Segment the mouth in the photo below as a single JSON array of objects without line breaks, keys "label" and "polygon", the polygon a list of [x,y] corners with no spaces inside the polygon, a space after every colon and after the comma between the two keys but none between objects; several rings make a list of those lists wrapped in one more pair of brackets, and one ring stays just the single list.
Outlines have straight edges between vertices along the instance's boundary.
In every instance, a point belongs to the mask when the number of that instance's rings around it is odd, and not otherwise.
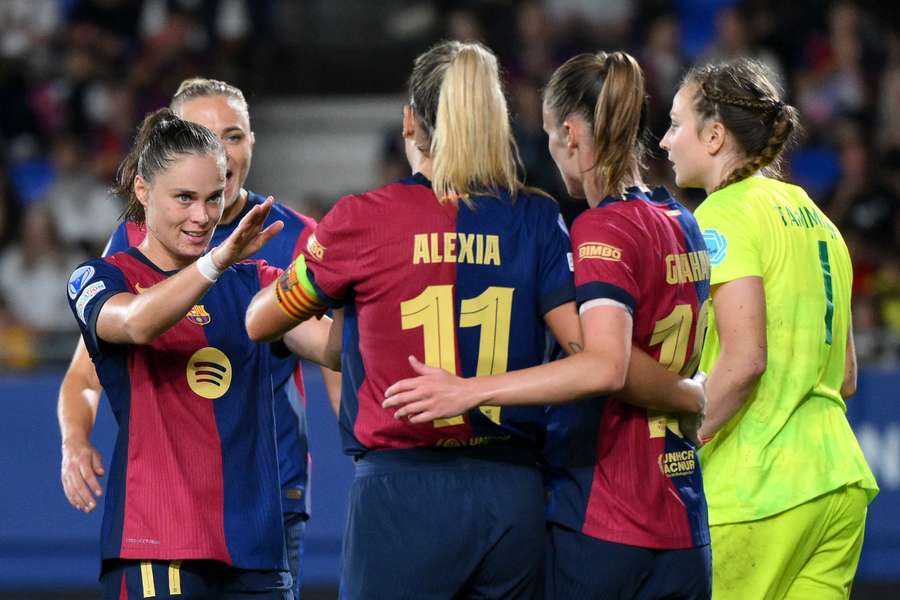
[{"label": "mouth", "polygon": [[201,231],[193,231],[181,230],[181,233],[186,237],[188,242],[192,245],[206,245],[208,242],[208,238],[211,230]]}]

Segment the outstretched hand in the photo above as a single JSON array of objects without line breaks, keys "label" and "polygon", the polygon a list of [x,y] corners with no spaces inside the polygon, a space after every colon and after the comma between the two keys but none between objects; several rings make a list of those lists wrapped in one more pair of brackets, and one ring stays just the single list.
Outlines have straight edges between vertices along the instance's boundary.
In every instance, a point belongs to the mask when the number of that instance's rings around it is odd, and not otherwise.
[{"label": "outstretched hand", "polygon": [[398,408],[394,414],[395,418],[408,418],[411,423],[425,423],[438,419],[459,416],[477,405],[477,399],[471,388],[471,381],[451,374],[442,369],[427,366],[419,361],[413,356],[409,356],[409,364],[419,376],[398,381],[389,387],[385,392],[384,408],[391,409]]},{"label": "outstretched hand", "polygon": [[235,229],[222,244],[213,250],[213,260],[218,267],[222,269],[253,255],[273,237],[279,233],[284,227],[283,221],[277,220],[264,229],[262,228],[274,202],[274,198],[270,195],[262,204],[254,206],[241,220]]}]

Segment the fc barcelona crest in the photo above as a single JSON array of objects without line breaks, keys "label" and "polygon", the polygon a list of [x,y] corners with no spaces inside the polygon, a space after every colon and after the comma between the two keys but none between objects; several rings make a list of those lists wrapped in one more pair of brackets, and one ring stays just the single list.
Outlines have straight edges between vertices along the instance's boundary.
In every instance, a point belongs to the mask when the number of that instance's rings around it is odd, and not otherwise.
[{"label": "fc barcelona crest", "polygon": [[204,307],[204,305],[194,305],[186,317],[188,320],[197,325],[204,326],[211,322],[211,317]]}]

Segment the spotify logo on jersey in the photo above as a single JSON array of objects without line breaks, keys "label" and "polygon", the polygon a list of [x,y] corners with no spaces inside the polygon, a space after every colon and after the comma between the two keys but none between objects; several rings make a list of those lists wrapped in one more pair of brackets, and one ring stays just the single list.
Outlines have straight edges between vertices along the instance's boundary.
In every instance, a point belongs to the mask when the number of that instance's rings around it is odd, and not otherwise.
[{"label": "spotify logo on jersey", "polygon": [[226,393],[230,386],[232,377],[232,369],[230,361],[222,351],[212,347],[205,347],[194,353],[188,361],[186,372],[188,382],[191,389],[199,396],[210,399],[217,399]]}]

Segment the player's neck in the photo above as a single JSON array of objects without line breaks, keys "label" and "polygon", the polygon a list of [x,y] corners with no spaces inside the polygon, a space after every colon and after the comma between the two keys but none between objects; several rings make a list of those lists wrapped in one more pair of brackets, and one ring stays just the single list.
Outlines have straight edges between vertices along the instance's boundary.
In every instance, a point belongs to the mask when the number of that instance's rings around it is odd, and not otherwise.
[{"label": "player's neck", "polygon": [[225,209],[218,225],[223,226],[231,224],[243,210],[246,205],[248,197],[248,192],[243,188],[241,188],[237,197],[231,205]]}]

